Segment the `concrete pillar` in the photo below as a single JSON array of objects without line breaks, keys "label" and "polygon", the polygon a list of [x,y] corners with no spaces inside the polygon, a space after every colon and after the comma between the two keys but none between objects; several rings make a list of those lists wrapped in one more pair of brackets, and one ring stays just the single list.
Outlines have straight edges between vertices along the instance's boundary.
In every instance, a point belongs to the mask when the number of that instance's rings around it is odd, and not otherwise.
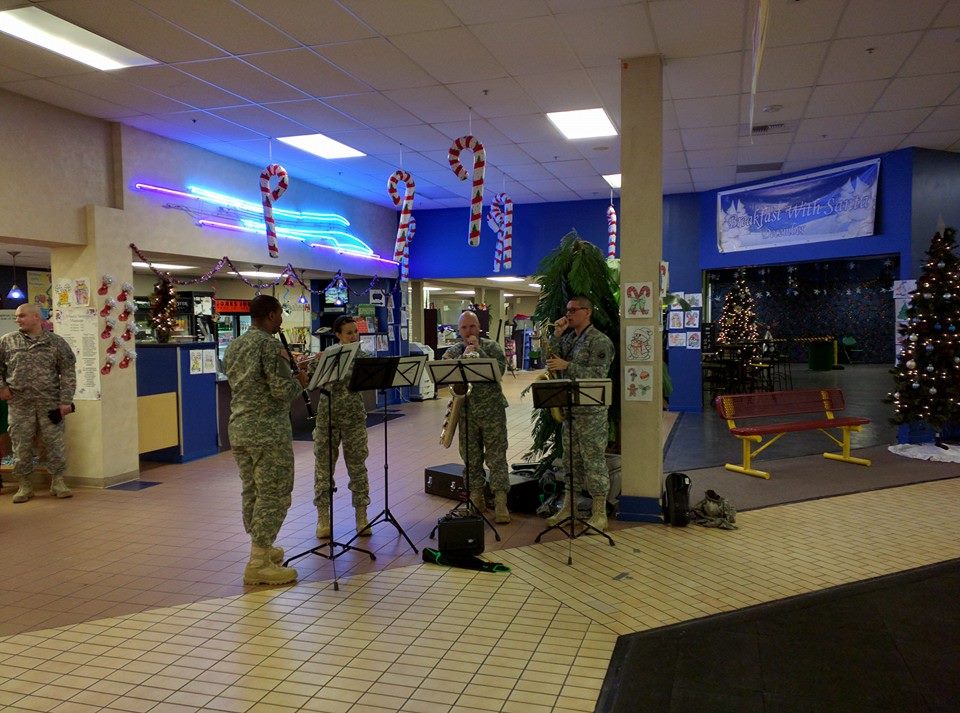
[{"label": "concrete pillar", "polygon": [[409,316],[410,328],[410,340],[421,344],[425,343],[423,329],[423,310],[426,304],[423,288],[424,283],[423,280],[411,280],[409,284],[411,289],[411,299]]},{"label": "concrete pillar", "polygon": [[[502,319],[504,313],[503,308],[503,296],[504,290],[500,289],[487,289],[486,295],[489,318],[489,339],[497,339],[497,335],[499,320]],[[503,334],[501,329],[498,342],[502,345],[503,341]]]},{"label": "concrete pillar", "polygon": [[624,283],[647,282],[653,286],[653,315],[647,319],[622,319],[620,350],[622,370],[626,365],[626,328],[634,326],[648,326],[654,328],[653,361],[640,365],[653,373],[653,401],[627,401],[621,392],[622,488],[620,519],[639,521],[660,521],[659,499],[662,476],[662,390],[661,315],[658,285],[662,245],[662,59],[658,55],[624,59],[621,64],[621,163],[622,183],[619,222],[621,254],[621,295]]}]

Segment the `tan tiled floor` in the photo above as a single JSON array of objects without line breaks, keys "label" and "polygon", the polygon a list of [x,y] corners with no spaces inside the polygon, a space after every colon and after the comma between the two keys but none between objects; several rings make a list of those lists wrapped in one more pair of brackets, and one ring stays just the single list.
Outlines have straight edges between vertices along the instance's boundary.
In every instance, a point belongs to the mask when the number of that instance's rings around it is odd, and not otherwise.
[{"label": "tan tiled floor", "polygon": [[[510,574],[489,574],[418,564],[385,529],[373,538],[380,570],[348,555],[338,560],[340,591],[335,592],[322,567],[313,568],[306,581],[289,588],[252,589],[236,597],[197,590],[197,583],[234,588],[246,551],[231,502],[235,486],[222,474],[194,464],[164,470],[163,485],[138,493],[83,491],[71,502],[38,501],[14,508],[4,495],[0,515],[5,545],[15,534],[13,586],[5,585],[2,612],[17,610],[8,625],[33,612],[35,622],[0,640],[0,704],[5,710],[242,711],[593,711],[616,636],[960,556],[960,480],[946,480],[741,513],[738,532],[648,525],[617,530],[615,548],[596,537],[529,545],[529,534],[540,528],[539,520],[504,528],[505,544],[519,544],[492,555],[513,568]],[[421,494],[422,483],[409,474],[397,499],[397,516],[422,540],[433,516],[450,505]],[[307,542],[312,520],[304,482],[299,482],[295,509],[284,531],[285,543]],[[407,447],[420,468],[438,454],[423,442],[433,440],[435,421],[428,436]],[[417,428],[418,415],[392,421]],[[120,605],[142,611],[120,615],[109,608]],[[33,544],[29,535],[58,534]],[[149,609],[150,592],[164,608]]]}]

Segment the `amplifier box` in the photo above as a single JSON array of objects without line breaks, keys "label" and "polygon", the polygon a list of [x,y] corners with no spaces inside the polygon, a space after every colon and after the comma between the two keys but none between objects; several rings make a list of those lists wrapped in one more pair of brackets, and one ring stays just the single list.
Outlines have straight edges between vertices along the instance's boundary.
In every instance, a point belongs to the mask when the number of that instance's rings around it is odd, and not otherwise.
[{"label": "amplifier box", "polygon": [[437,524],[438,548],[441,553],[448,555],[480,555],[484,550],[484,542],[483,521],[479,515],[469,514],[464,509],[449,514],[439,519]]}]

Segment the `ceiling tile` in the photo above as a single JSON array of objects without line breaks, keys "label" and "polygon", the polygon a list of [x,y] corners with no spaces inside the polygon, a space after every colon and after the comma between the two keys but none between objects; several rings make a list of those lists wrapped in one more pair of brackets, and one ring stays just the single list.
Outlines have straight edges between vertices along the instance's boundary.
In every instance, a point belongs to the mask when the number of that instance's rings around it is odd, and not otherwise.
[{"label": "ceiling tile", "polygon": [[935,27],[954,26],[952,27],[960,26],[960,0],[948,0],[942,11],[933,24]]},{"label": "ceiling tile", "polygon": [[[536,161],[518,145],[509,143],[496,146],[495,155],[495,161],[488,156],[488,163],[501,167],[520,165],[528,165]],[[433,160],[444,165],[448,165],[448,153],[449,147],[439,150],[421,152]]]},{"label": "ceiling tile", "polygon": [[524,143],[520,144],[521,149],[535,159],[541,162],[569,160],[573,160],[581,158],[580,153],[571,142],[561,139],[551,141]]},{"label": "ceiling tile", "polygon": [[[612,66],[586,68],[586,73],[592,82],[604,105],[609,110],[615,109],[618,114],[621,102],[621,72],[619,63]],[[669,98],[669,91],[665,84],[662,84],[664,98]]]},{"label": "ceiling tile", "polygon": [[805,0],[801,2],[779,2],[770,14],[770,22],[768,28],[767,48],[826,41],[832,39],[838,22],[845,5],[837,0]]},{"label": "ceiling tile", "polygon": [[269,103],[262,106],[318,132],[324,133],[365,129],[364,125],[346,116],[332,108],[315,100],[301,100],[303,101]]},{"label": "ceiling tile", "polygon": [[935,74],[956,72],[958,68],[957,53],[957,44],[959,32],[957,27],[932,30],[924,33],[922,39],[917,45],[907,61],[899,71],[899,76],[918,76],[926,74]]},{"label": "ceiling tile", "polygon": [[92,70],[88,65],[77,62],[6,34],[0,32],[0,56],[3,66],[35,77],[49,77],[88,73]]},{"label": "ceiling tile", "polygon": [[685,151],[673,151],[671,152],[664,152],[662,160],[662,165],[665,170],[678,169],[683,169],[688,168]]},{"label": "ceiling tile", "polygon": [[573,47],[567,40],[554,16],[543,16],[507,22],[500,21],[470,27],[471,31],[511,74],[536,73],[576,69],[580,66]]},{"label": "ceiling tile", "polygon": [[[443,133],[451,141],[462,136],[473,135],[487,148],[512,143],[509,139],[502,134],[486,121],[481,119],[475,119],[471,121],[459,121],[434,124],[434,128]],[[495,165],[497,161],[492,161]]]},{"label": "ceiling tile", "polygon": [[895,134],[908,134],[915,130],[931,113],[930,108],[921,108],[884,112],[873,112],[866,117],[855,132],[855,137],[884,136]]},{"label": "ceiling tile", "polygon": [[693,185],[691,181],[687,181],[683,182],[679,182],[668,184],[664,182],[663,189],[664,195],[670,195],[693,192]]},{"label": "ceiling tile", "polygon": [[704,56],[682,59],[668,59],[664,64],[664,81],[669,87],[670,95],[675,99],[721,96],[739,93],[741,88],[742,53],[734,52],[729,54]]},{"label": "ceiling tile", "polygon": [[525,184],[530,190],[540,195],[547,201],[572,200],[576,200],[578,197],[575,192],[566,187],[559,179],[553,178],[552,179],[534,180],[526,181]]},{"label": "ceiling tile", "polygon": [[685,150],[721,148],[737,145],[738,129],[737,125],[723,126],[681,130],[681,136]]},{"label": "ceiling tile", "polygon": [[[610,188],[609,184],[599,175],[594,174],[593,176],[573,177],[567,177],[561,179],[564,185],[573,191],[577,193],[580,198],[587,200],[601,198],[609,196]],[[599,220],[603,214],[597,216]]]},{"label": "ceiling tile", "polygon": [[736,149],[736,161],[737,165],[746,165],[768,163],[782,162],[786,159],[789,149],[789,144],[781,144],[777,145],[757,146],[742,146]]},{"label": "ceiling tile", "polygon": [[265,136],[260,132],[252,131],[216,116],[202,111],[192,111],[158,115],[157,118],[172,124],[177,125],[187,130],[223,141],[253,139]]},{"label": "ceiling tile", "polygon": [[308,49],[300,49],[286,51],[244,56],[245,61],[297,88],[309,95],[317,98],[370,91],[371,87],[363,82],[357,81],[329,62]]},{"label": "ceiling tile", "polygon": [[[442,166],[420,153],[404,149],[402,153],[402,168],[407,171],[413,173],[416,180],[424,171],[437,172],[444,171],[451,172],[448,165]],[[398,169],[401,168],[400,153],[375,154],[374,157],[379,159],[387,163],[394,163]]]},{"label": "ceiling tile", "polygon": [[686,152],[688,166],[692,169],[707,168],[718,165],[722,166],[737,165],[738,161],[738,147],[729,147],[720,149],[696,150]]},{"label": "ceiling tile", "polygon": [[160,17],[132,0],[85,0],[81,3],[74,0],[59,0],[44,3],[43,9],[87,29],[95,28],[97,34],[153,59],[164,62],[176,62],[218,58],[224,56],[224,51]]},{"label": "ceiling tile", "polygon": [[399,142],[405,149],[424,150],[436,149],[445,145],[449,142],[449,138],[431,126],[422,124],[389,128],[383,128],[382,132]]},{"label": "ceiling tile", "polygon": [[390,126],[413,125],[421,123],[419,119],[412,115],[384,96],[376,92],[365,93],[324,99],[325,103],[369,126],[375,128]]},{"label": "ceiling tile", "polygon": [[509,77],[499,78],[449,84],[448,89],[458,97],[465,106],[481,117],[488,118],[535,113],[541,109],[530,97],[516,79]]},{"label": "ceiling tile", "polygon": [[311,133],[311,129],[265,108],[258,106],[246,106],[211,110],[211,113],[224,119],[241,125],[268,137],[290,136]]},{"label": "ceiling tile", "polygon": [[936,74],[906,78],[899,78],[892,80],[874,107],[878,111],[929,106],[936,106],[942,103],[955,91],[960,88],[960,73]]},{"label": "ceiling tile", "polygon": [[674,184],[675,183],[689,182],[691,178],[689,169],[668,169],[663,171],[663,180],[665,184],[668,183]]},{"label": "ceiling tile", "polygon": [[951,149],[960,139],[960,128],[951,130],[936,132],[919,132],[908,135],[899,145],[898,148],[911,147],[919,147],[945,151]]},{"label": "ceiling tile", "polygon": [[557,16],[556,20],[584,67],[609,65],[619,66],[619,59],[658,54],[658,49],[649,24],[644,2],[601,9],[586,9]]},{"label": "ceiling tile", "polygon": [[851,115],[811,118],[802,120],[798,126],[795,139],[799,142],[807,142],[825,139],[838,139],[852,137],[864,119],[865,114],[852,114]]},{"label": "ceiling tile", "polygon": [[696,99],[678,99],[673,102],[677,115],[678,125],[680,129],[705,127],[719,124],[735,124],[739,122],[741,114],[740,107],[741,99],[738,94],[718,97],[708,97]]},{"label": "ceiling tile", "polygon": [[393,43],[422,68],[440,82],[446,84],[461,82],[467,79],[477,80],[504,77],[508,74],[496,57],[487,50],[472,33],[462,26],[448,29],[414,33],[393,38]]},{"label": "ceiling tile", "polygon": [[111,120],[116,120],[141,114],[134,109],[107,101],[44,79],[35,79],[9,83],[2,88],[17,93],[85,115]]},{"label": "ceiling tile", "polygon": [[663,152],[678,152],[683,150],[683,147],[679,130],[665,130],[663,134]]},{"label": "ceiling tile", "polygon": [[[753,121],[754,125],[777,123],[784,123],[798,120],[804,116],[811,93],[811,88],[796,88],[787,90],[758,92],[755,101]],[[741,97],[741,116],[745,125],[749,115],[750,96],[744,93]],[[768,112],[763,110],[769,108]]]},{"label": "ceiling tile", "polygon": [[[666,56],[674,58],[737,52],[744,48],[745,27],[749,16],[746,0],[715,0],[705,3],[700,0],[650,0],[649,9],[660,52]],[[717,31],[721,27],[728,31]]]},{"label": "ceiling tile", "polygon": [[232,54],[239,54],[272,51],[297,47],[296,41],[274,28],[231,0],[205,0],[199,3],[194,0],[138,0],[139,3],[176,25],[200,37],[205,37],[208,41]]},{"label": "ceiling tile", "polygon": [[452,12],[456,14],[464,24],[469,25],[479,24],[496,21],[507,22],[515,20],[546,15],[550,14],[550,9],[544,0],[485,0],[481,3],[474,0],[444,0],[446,4]]},{"label": "ceiling tile", "polygon": [[881,136],[857,137],[850,139],[841,151],[836,155],[836,159],[841,160],[861,157],[872,154],[888,152],[897,148],[903,139],[902,133],[892,136]]},{"label": "ceiling tile", "polygon": [[[767,47],[764,52],[758,82],[758,90],[765,91],[787,89],[802,87],[812,87],[815,83],[821,66],[829,48],[829,44],[825,42],[781,47]],[[750,61],[751,53],[744,53],[745,61]],[[746,78],[749,79],[749,69]]]},{"label": "ceiling tile", "polygon": [[670,131],[677,130],[679,127],[677,116],[674,104],[674,100],[668,100],[663,102],[662,122],[664,131]]},{"label": "ceiling tile", "polygon": [[519,181],[550,179],[554,175],[546,170],[542,164],[536,163],[531,164],[521,165],[505,166],[503,170],[509,176]]},{"label": "ceiling tile", "polygon": [[704,190],[717,187],[731,185],[736,181],[736,168],[733,164],[728,166],[719,166],[703,168],[691,168],[690,173],[693,181],[699,190]]},{"label": "ceiling tile", "polygon": [[301,0],[239,0],[241,4],[260,17],[305,45],[317,45],[356,40],[375,36],[376,32],[345,9],[335,2],[306,3]]},{"label": "ceiling tile", "polygon": [[392,154],[399,157],[400,144],[392,139],[377,131],[371,130],[360,130],[362,131],[338,132],[331,132],[328,136],[332,138],[367,154],[376,155]]},{"label": "ceiling tile", "polygon": [[820,141],[799,143],[799,142],[793,144],[788,155],[788,161],[803,160],[819,160],[826,162],[833,160],[846,144],[848,140],[842,139],[837,140],[824,140]]},{"label": "ceiling tile", "polygon": [[37,78],[36,76],[10,68],[2,66],[0,66],[0,84],[9,82],[20,81]]},{"label": "ceiling tile", "polygon": [[317,52],[354,77],[377,89],[384,90],[434,85],[437,81],[412,60],[383,38],[372,38],[324,46],[314,48]]},{"label": "ceiling tile", "polygon": [[551,173],[554,177],[561,178],[588,176],[594,175],[595,173],[592,167],[586,160],[580,159],[571,160],[552,162],[543,162],[543,167]]},{"label": "ceiling tile", "polygon": [[51,81],[104,100],[115,102],[134,110],[139,114],[157,114],[189,110],[190,106],[139,87],[106,72],[92,72],[88,74],[65,76]]},{"label": "ceiling tile", "polygon": [[177,68],[197,78],[208,82],[220,88],[256,102],[284,101],[308,98],[304,93],[276,79],[270,75],[236,58],[179,64]]},{"label": "ceiling tile", "polygon": [[453,121],[468,115],[469,111],[468,107],[446,87],[438,85],[423,87],[399,89],[383,92],[384,95],[415,116],[427,123],[433,123]]},{"label": "ceiling tile", "polygon": [[596,108],[601,106],[601,101],[592,82],[586,72],[580,68],[571,71],[542,74],[528,74],[517,76],[517,80],[531,98],[544,112],[563,111]]},{"label": "ceiling tile", "polygon": [[960,107],[959,105],[941,107],[934,110],[927,117],[915,130],[919,132],[932,132],[951,131],[960,127]]},{"label": "ceiling tile", "polygon": [[338,0],[341,4],[382,35],[389,36],[454,27],[461,24],[459,18],[440,0],[404,0],[404,2],[383,2],[383,0]]},{"label": "ceiling tile", "polygon": [[836,31],[836,37],[858,37],[866,35],[879,35],[899,33],[907,31],[924,29],[934,20],[942,6],[942,2],[904,2],[900,0],[849,0]]},{"label": "ceiling tile", "polygon": [[820,84],[840,84],[893,77],[916,46],[921,37],[920,31],[902,34],[853,38],[833,41],[818,79]]},{"label": "ceiling tile", "polygon": [[112,75],[142,87],[197,108],[207,108],[237,105],[247,103],[245,99],[237,95],[230,93],[169,66],[158,65],[156,66],[135,67],[116,71]]},{"label": "ceiling tile", "polygon": [[756,147],[776,146],[793,143],[794,133],[789,131],[762,134],[757,134],[749,136],[739,136],[737,140],[737,145],[741,147]]},{"label": "ceiling tile", "polygon": [[889,80],[874,80],[863,82],[854,82],[845,84],[823,85],[814,87],[807,105],[806,117],[834,116],[840,114],[857,114],[869,112],[889,84]]},{"label": "ceiling tile", "polygon": [[129,126],[154,134],[180,141],[192,144],[199,139],[199,135],[195,133],[185,129],[181,126],[159,119],[153,116],[134,116],[121,119],[123,124]]},{"label": "ceiling tile", "polygon": [[489,122],[512,141],[519,143],[556,140],[559,136],[558,129],[541,113],[522,116],[503,117],[491,119]]}]

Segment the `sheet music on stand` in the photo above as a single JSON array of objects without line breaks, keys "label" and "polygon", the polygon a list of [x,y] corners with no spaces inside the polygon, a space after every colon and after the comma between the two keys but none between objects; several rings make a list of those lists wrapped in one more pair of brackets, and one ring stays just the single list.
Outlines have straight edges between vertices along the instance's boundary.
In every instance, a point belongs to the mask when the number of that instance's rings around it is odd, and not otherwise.
[{"label": "sheet music on stand", "polygon": [[[608,379],[550,379],[532,383],[533,404],[537,408],[557,408],[595,406],[609,406],[612,402],[612,380]],[[570,386],[577,387],[571,390]]]},{"label": "sheet music on stand", "polygon": [[419,385],[427,360],[426,355],[411,355],[409,356],[402,356],[398,358],[397,366],[391,386],[396,388],[407,387],[415,387]]},{"label": "sheet music on stand", "polygon": [[431,361],[427,365],[430,375],[436,386],[441,386],[455,383],[459,384],[465,381],[472,383],[499,383],[501,379],[500,363],[495,359],[491,358],[468,358],[464,359],[443,359]]},{"label": "sheet music on stand", "polygon": [[340,344],[329,347],[324,351],[309,383],[307,389],[309,391],[342,379],[352,365],[360,346],[359,341],[348,344]]}]

